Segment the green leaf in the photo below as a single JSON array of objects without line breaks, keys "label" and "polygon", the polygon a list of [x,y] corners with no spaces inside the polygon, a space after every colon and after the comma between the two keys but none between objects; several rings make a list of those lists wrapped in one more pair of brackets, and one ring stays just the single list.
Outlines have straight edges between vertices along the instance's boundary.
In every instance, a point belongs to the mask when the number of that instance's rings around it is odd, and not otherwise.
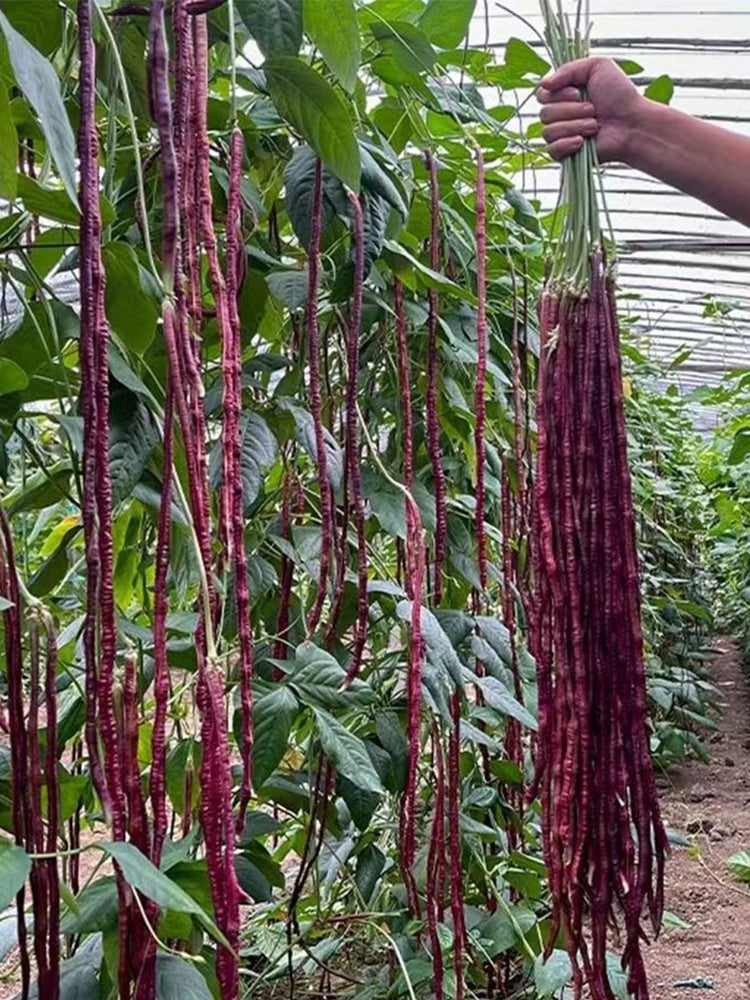
[{"label": "green leaf", "polygon": [[41,564],[29,579],[27,586],[32,595],[36,597],[43,597],[60,584],[64,578],[69,568],[68,549],[69,542],[80,532],[80,526],[76,525],[65,533],[60,543],[56,548]]},{"label": "green leaf", "polygon": [[255,810],[247,813],[240,840],[243,844],[254,840],[263,838],[278,831],[281,825],[276,819],[268,813],[261,810]]},{"label": "green leaf", "polygon": [[353,732],[331,715],[321,709],[314,708],[314,713],[323,752],[339,773],[364,790],[379,793],[384,791],[378,775],[372,764],[364,744]]},{"label": "green leaf", "polygon": [[476,0],[430,0],[424,13],[419,21],[419,25],[433,44],[445,49],[458,47],[463,41],[467,33],[476,4]]},{"label": "green leaf", "polygon": [[[166,772],[167,793],[174,809],[179,815],[184,816],[188,810],[185,798],[186,785],[185,776],[189,766],[194,775],[197,765],[193,758],[195,751],[195,742],[191,739],[185,739],[171,749],[167,757]],[[197,780],[193,782],[194,790],[197,785]]]},{"label": "green leaf", "polygon": [[735,878],[745,882],[750,882],[750,851],[745,850],[733,854],[726,862],[728,868]]},{"label": "green leaf", "polygon": [[534,981],[538,997],[543,998],[551,997],[558,993],[572,979],[572,969],[569,957],[566,951],[556,948],[545,962],[543,955],[538,956],[534,964]]},{"label": "green leaf", "polygon": [[302,41],[302,0],[234,0],[236,11],[245,24],[248,31],[258,44],[265,57],[284,56],[296,56],[300,49]]},{"label": "green leaf", "polygon": [[118,387],[112,394],[110,412],[109,458],[113,505],[129,497],[144,471],[157,440],[158,434],[152,415],[139,396],[127,389]]},{"label": "green leaf", "polygon": [[471,681],[480,687],[485,700],[488,705],[505,715],[514,718],[527,728],[534,731],[538,728],[536,719],[514,696],[506,685],[497,678],[489,676],[478,677],[472,674]]},{"label": "green leaf", "polygon": [[384,869],[386,862],[386,858],[382,851],[374,844],[369,844],[358,854],[355,873],[355,882],[364,901],[368,903],[374,891],[378,880]]},{"label": "green leaf", "polygon": [[80,222],[80,214],[76,206],[72,203],[63,190],[53,190],[43,186],[37,181],[24,174],[19,174],[17,178],[17,193],[27,210],[35,215],[48,219],[77,226]]},{"label": "green leaf", "polygon": [[13,361],[7,358],[0,358],[0,394],[16,392],[25,389],[29,383],[29,379],[25,371]]},{"label": "green leaf", "polygon": [[368,149],[365,145],[360,145],[360,151],[362,170],[362,186],[364,190],[380,196],[404,218],[408,215],[408,207],[404,198],[389,174],[373,154]]},{"label": "green leaf", "polygon": [[289,675],[289,683],[304,704],[318,708],[329,709],[345,708],[371,703],[374,699],[374,694],[368,684],[357,678],[344,690],[344,684],[346,673],[336,659],[329,653],[311,643],[302,643],[297,647],[292,671]]},{"label": "green leaf", "polygon": [[105,308],[107,318],[112,328],[128,349],[142,355],[154,339],[161,308],[157,295],[145,269],[140,265],[134,250],[130,245],[122,242],[112,242],[103,247],[102,256],[106,275]]},{"label": "green leaf", "polygon": [[290,270],[270,272],[265,278],[266,283],[272,294],[290,310],[296,310],[304,305],[308,296],[309,272],[305,270]]},{"label": "green leaf", "polygon": [[[92,1000],[101,996],[99,986],[99,974],[102,961],[102,939],[100,935],[95,935],[84,942],[73,957],[61,963],[60,970],[60,1000]],[[31,984],[28,996],[30,1000],[39,1000],[39,990],[38,981]],[[117,940],[116,928],[113,933],[115,944]],[[20,992],[13,1000],[21,1000]]]},{"label": "green leaf", "polygon": [[652,81],[645,90],[645,96],[651,100],[663,104],[669,104],[674,94],[674,83],[669,75],[663,74]]},{"label": "green leaf", "polygon": [[454,282],[440,273],[432,270],[421,262],[408,250],[403,246],[395,241],[389,239],[384,241],[384,246],[394,258],[391,262],[397,273],[408,273],[409,270],[414,269],[425,288],[437,288],[457,297],[471,304],[476,304],[476,298],[468,288]]},{"label": "green leaf", "polygon": [[356,826],[363,832],[367,829],[374,814],[380,802],[379,794],[362,788],[341,774],[338,781],[338,791],[346,804],[352,819]]},{"label": "green leaf", "polygon": [[393,21],[389,22],[375,22],[370,27],[370,31],[379,42],[386,59],[377,61],[392,64],[408,78],[413,76],[417,81],[432,70],[436,59],[436,54],[424,31],[405,21]]},{"label": "green leaf", "polygon": [[46,229],[35,237],[30,255],[33,266],[41,277],[45,278],[49,273],[61,260],[68,249],[77,248],[79,242],[78,231],[65,226]]},{"label": "green leaf", "polygon": [[[422,607],[420,616],[422,636],[425,644],[428,660],[441,672],[443,683],[448,684],[454,689],[462,687],[462,672],[463,668],[449,637],[436,616],[427,607]],[[412,601],[401,601],[397,606],[397,613],[400,619],[407,623],[411,623]]]},{"label": "green leaf", "polygon": [[[285,203],[289,217],[297,237],[306,250],[309,246],[311,214],[316,154],[310,146],[305,145],[296,149],[284,173],[285,191]],[[323,194],[321,210],[321,232],[325,233],[330,223],[336,214],[345,214],[348,210],[348,200],[340,180],[324,166],[323,173]]]},{"label": "green leaf", "polygon": [[5,200],[15,199],[17,191],[18,139],[15,125],[12,118],[7,89],[4,83],[0,79],[0,196]]},{"label": "green leaf", "polygon": [[750,452],[750,430],[744,429],[737,432],[734,439],[727,461],[730,466],[741,464]]},{"label": "green leaf", "polygon": [[212,994],[204,977],[193,962],[188,961],[172,954],[166,954],[160,951],[156,955],[156,997],[160,1000],[212,1000]]},{"label": "green leaf", "polygon": [[67,488],[72,474],[72,469],[70,463],[60,461],[45,471],[40,470],[27,479],[25,484],[20,484],[6,496],[4,501],[9,517],[24,511],[38,510],[51,505],[62,499]]},{"label": "green leaf", "polygon": [[134,888],[164,909],[193,915],[216,940],[226,944],[225,938],[203,908],[183,889],[153,865],[149,859],[132,843],[117,842],[97,844],[103,851],[111,856],[119,866],[126,881]]},{"label": "green leaf", "polygon": [[0,28],[5,34],[10,59],[18,85],[36,112],[50,152],[72,204],[77,205],[75,159],[75,140],[61,95],[59,79],[51,63],[12,26],[5,14],[0,11]]},{"label": "green leaf", "polygon": [[[295,424],[297,441],[312,460],[316,460],[317,453],[315,435],[312,415],[305,409],[297,405],[290,399],[283,397],[277,401],[286,410],[292,414]],[[327,428],[324,428],[325,446],[326,452],[328,477],[334,490],[338,490],[341,484],[343,476],[343,452],[336,439]]]},{"label": "green leaf", "polygon": [[253,779],[256,788],[260,789],[277,768],[287,750],[292,723],[299,709],[298,703],[293,692],[288,687],[282,686],[255,700],[253,712],[254,730],[253,757]]},{"label": "green leaf", "polygon": [[267,902],[272,899],[272,888],[270,883],[258,867],[248,858],[240,854],[235,857],[235,868],[239,884],[245,893],[256,903]]},{"label": "green leaf", "polygon": [[347,91],[352,92],[356,82],[360,59],[360,35],[353,0],[303,0],[304,27],[311,40],[318,49],[330,69]]},{"label": "green leaf", "polygon": [[664,930],[676,929],[683,930],[691,929],[692,925],[673,912],[665,910],[663,916],[662,926]]},{"label": "green leaf", "polygon": [[522,76],[529,74],[536,76],[542,76],[550,69],[550,65],[526,42],[516,37],[511,37],[507,43],[505,53],[505,66],[512,72]]},{"label": "green leaf", "polygon": [[622,968],[620,957],[607,951],[606,958],[606,964],[608,981],[616,1000],[631,1000],[632,996],[628,988],[627,983],[628,975]]},{"label": "green leaf", "polygon": [[75,909],[69,909],[63,916],[61,922],[61,932],[68,934],[84,934],[102,932],[116,925],[118,912],[118,896],[115,876],[105,876],[85,887],[75,898]]},{"label": "green leaf", "polygon": [[503,910],[498,910],[484,919],[480,928],[481,937],[491,942],[489,953],[493,957],[515,947],[519,941],[519,932],[525,936],[537,923],[537,918],[534,912],[528,906],[518,905],[509,908],[507,912]]},{"label": "green leaf", "polygon": [[0,849],[0,910],[4,910],[14,899],[17,894],[24,885],[31,871],[31,860],[24,850],[19,846],[4,844]]},{"label": "green leaf", "polygon": [[360,183],[360,160],[359,151],[348,110],[329,83],[318,73],[301,60],[292,56],[282,56],[267,60],[264,66],[266,80],[270,95],[281,115],[301,133],[324,162],[341,181],[354,191],[358,191]]},{"label": "green leaf", "polygon": [[[264,484],[266,475],[275,462],[277,451],[277,442],[264,417],[254,411],[246,410],[242,415],[240,423],[241,437],[241,448],[240,467],[243,489],[243,509],[248,510],[258,497]],[[222,482],[223,468],[221,442],[211,453],[210,479],[213,489],[219,490]]]},{"label": "green leaf", "polygon": [[51,55],[58,47],[62,40],[64,13],[63,7],[51,8],[48,0],[3,0],[2,9],[15,29],[21,34],[38,50],[46,56]]},{"label": "green leaf", "polygon": [[636,75],[643,73],[644,69],[641,65],[633,60],[625,58],[621,59],[617,58],[615,61],[623,71],[629,76]]}]

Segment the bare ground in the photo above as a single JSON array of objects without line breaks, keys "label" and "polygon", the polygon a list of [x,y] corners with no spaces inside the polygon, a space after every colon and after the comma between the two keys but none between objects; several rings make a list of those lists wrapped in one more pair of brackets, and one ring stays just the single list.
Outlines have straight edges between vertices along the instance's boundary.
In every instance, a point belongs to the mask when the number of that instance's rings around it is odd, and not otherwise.
[{"label": "bare ground", "polygon": [[689,929],[668,929],[648,952],[652,1000],[750,1000],[750,886],[737,882],[726,867],[727,858],[741,850],[750,849],[750,693],[747,679],[743,674],[738,646],[732,639],[720,639],[716,646],[720,651],[712,665],[712,679],[721,692],[719,729],[709,743],[711,761],[708,766],[696,761],[670,771],[660,795],[666,823],[689,839],[691,847],[675,847],[667,871],[667,909],[691,925]]}]

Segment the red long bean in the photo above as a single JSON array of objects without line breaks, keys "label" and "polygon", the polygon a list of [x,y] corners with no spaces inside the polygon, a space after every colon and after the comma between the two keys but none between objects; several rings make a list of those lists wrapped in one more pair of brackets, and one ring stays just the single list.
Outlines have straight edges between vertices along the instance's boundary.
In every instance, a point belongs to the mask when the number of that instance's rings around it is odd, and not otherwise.
[{"label": "red long bean", "polygon": [[[438,350],[437,335],[439,319],[437,288],[431,287],[428,292],[427,388],[426,415],[428,446],[432,466],[436,511],[433,595],[435,604],[441,604],[443,588],[443,564],[446,556],[447,532],[446,488],[440,443],[440,430],[438,418]],[[440,265],[440,214],[439,191],[436,162],[432,153],[428,150],[425,155],[429,175],[430,191],[430,265],[433,271],[438,272]]]},{"label": "red long bean", "polygon": [[225,384],[224,397],[224,447],[231,452],[231,459],[224,471],[230,476],[231,492],[228,503],[230,519],[238,627],[241,719],[241,752],[243,769],[238,814],[236,824],[238,832],[242,830],[251,793],[253,737],[252,721],[253,709],[252,695],[253,641],[250,614],[247,555],[244,534],[244,506],[241,467],[242,442],[240,421],[242,396],[240,322],[237,301],[239,290],[238,265],[241,247],[241,186],[244,139],[238,128],[232,133],[227,223],[227,276],[226,291],[230,321],[230,343],[223,359]]},{"label": "red long bean", "polygon": [[[359,348],[361,328],[365,257],[363,212],[359,196],[349,191],[354,249],[354,265],[353,296],[350,321],[346,330],[348,378],[346,396],[346,459],[348,467],[351,499],[357,533],[357,568],[358,592],[356,629],[350,664],[347,673],[347,683],[358,675],[367,638],[369,609],[368,594],[368,567],[365,511],[360,469],[358,432]],[[342,554],[346,551],[346,538],[343,539]]]},{"label": "red long bean", "polygon": [[321,160],[316,159],[311,214],[310,242],[308,255],[309,267],[308,293],[305,319],[308,344],[309,376],[309,388],[315,440],[317,475],[320,498],[321,524],[321,547],[317,594],[307,622],[308,635],[312,635],[317,627],[325,600],[329,570],[332,536],[331,513],[331,488],[328,477],[327,458],[322,410],[320,379],[320,345],[318,315],[319,258],[322,222],[323,173]]},{"label": "red long bean", "polygon": [[477,336],[477,365],[474,397],[475,419],[474,441],[475,447],[476,512],[475,521],[480,585],[485,590],[488,582],[488,565],[485,523],[485,464],[486,460],[485,435],[486,410],[485,389],[488,343],[486,304],[486,201],[484,160],[482,150],[477,149],[476,199],[476,236],[477,316],[476,326]]}]

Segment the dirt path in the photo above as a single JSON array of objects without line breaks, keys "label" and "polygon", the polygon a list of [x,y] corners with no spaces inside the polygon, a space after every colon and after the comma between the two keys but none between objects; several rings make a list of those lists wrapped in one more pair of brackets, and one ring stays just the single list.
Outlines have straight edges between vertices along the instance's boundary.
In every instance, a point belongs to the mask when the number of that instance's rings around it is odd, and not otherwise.
[{"label": "dirt path", "polygon": [[[691,848],[675,847],[667,871],[667,910],[691,925],[689,929],[668,929],[649,951],[651,1000],[750,1000],[750,886],[735,881],[724,864],[733,853],[750,848],[750,690],[742,672],[738,647],[731,639],[717,641],[720,652],[713,664],[713,681],[720,690],[723,715],[719,720],[719,730],[709,744],[712,760],[708,766],[695,761],[671,771],[660,790],[666,824],[690,839]],[[681,980],[695,985],[675,987]],[[704,980],[703,988],[698,988],[698,980]]]}]

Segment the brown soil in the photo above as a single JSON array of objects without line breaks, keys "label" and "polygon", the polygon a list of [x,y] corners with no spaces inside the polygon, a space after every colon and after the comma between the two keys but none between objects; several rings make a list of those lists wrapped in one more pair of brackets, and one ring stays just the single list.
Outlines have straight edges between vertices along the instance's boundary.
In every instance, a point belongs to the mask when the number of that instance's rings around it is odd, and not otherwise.
[{"label": "brown soil", "polygon": [[668,929],[648,953],[652,1000],[748,1000],[750,996],[750,886],[736,881],[725,865],[728,858],[738,851],[750,849],[750,690],[742,669],[738,645],[731,639],[720,639],[716,648],[720,651],[712,665],[712,679],[721,692],[719,730],[708,742],[712,761],[707,765],[695,761],[670,771],[660,795],[666,824],[690,840],[690,848],[675,847],[667,871],[667,909],[691,925],[689,929]]}]

